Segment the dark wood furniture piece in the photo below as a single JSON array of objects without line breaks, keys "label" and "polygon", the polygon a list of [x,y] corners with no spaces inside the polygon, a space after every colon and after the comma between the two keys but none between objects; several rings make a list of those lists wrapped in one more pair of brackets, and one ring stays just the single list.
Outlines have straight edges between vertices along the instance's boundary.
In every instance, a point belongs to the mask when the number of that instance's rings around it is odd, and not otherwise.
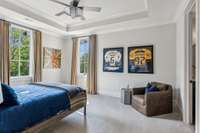
[{"label": "dark wood furniture piece", "polygon": [[42,130],[48,127],[60,120],[64,118],[72,113],[73,113],[78,110],[82,108],[84,109],[84,116],[86,116],[86,112],[87,98],[87,94],[85,93],[80,93],[79,95],[72,99],[70,99],[71,108],[69,109],[67,109],[58,113],[54,116],[43,121],[29,128],[28,128],[21,133],[38,133]]},{"label": "dark wood furniture piece", "polygon": [[156,82],[152,82],[151,84],[156,86],[159,90],[160,91],[152,92],[145,93],[145,87],[137,88],[133,88],[132,103],[132,107],[136,109],[138,111],[146,115],[147,116],[152,116],[164,114],[171,113],[172,111],[173,106],[172,103],[172,86],[167,84]]}]

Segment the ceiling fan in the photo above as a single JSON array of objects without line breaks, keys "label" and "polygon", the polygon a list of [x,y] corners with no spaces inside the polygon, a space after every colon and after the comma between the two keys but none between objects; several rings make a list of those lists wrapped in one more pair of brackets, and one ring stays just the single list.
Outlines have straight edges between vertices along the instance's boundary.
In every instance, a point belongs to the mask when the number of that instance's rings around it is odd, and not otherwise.
[{"label": "ceiling fan", "polygon": [[58,4],[65,6],[64,10],[54,15],[59,16],[64,15],[64,14],[72,17],[72,19],[80,17],[78,18],[82,18],[80,19],[85,20],[85,18],[83,14],[83,11],[85,11],[100,12],[101,10],[101,8],[99,7],[95,7],[79,6],[79,4],[80,0],[74,0],[69,3],[71,4],[67,4],[58,0],[49,0],[51,1]]}]

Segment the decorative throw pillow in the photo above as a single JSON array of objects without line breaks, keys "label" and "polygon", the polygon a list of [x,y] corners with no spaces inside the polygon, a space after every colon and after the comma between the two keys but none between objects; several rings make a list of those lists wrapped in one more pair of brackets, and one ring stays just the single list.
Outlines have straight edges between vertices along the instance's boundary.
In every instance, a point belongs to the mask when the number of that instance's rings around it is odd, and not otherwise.
[{"label": "decorative throw pillow", "polygon": [[152,86],[150,83],[147,83],[145,90],[145,93],[147,93],[149,88]]},{"label": "decorative throw pillow", "polygon": [[166,84],[155,82],[151,82],[151,84],[156,86],[159,91],[164,91],[168,89],[168,85]]},{"label": "decorative throw pillow", "polygon": [[17,94],[15,93],[14,89],[9,86],[5,84],[1,83],[2,90],[3,96],[3,104],[6,105],[11,106],[15,105],[19,105],[19,102],[17,98]]},{"label": "decorative throw pillow", "polygon": [[150,88],[152,86],[151,83],[147,83],[147,84],[146,88]]},{"label": "decorative throw pillow", "polygon": [[146,88],[145,91],[146,93],[151,92],[159,91],[157,87],[154,85],[150,85],[152,84],[148,83]]},{"label": "decorative throw pillow", "polygon": [[146,92],[152,92],[159,91],[156,86],[152,86],[146,90],[148,91]]}]

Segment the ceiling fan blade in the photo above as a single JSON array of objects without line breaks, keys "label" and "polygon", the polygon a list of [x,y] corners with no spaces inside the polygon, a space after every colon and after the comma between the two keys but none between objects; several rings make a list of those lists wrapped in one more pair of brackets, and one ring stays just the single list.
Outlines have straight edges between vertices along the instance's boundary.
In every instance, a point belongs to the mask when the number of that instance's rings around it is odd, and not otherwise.
[{"label": "ceiling fan blade", "polygon": [[60,16],[66,13],[64,12],[66,11],[62,11],[54,15],[56,16]]},{"label": "ceiling fan blade", "polygon": [[52,1],[52,2],[60,4],[64,6],[71,7],[71,6],[63,2],[56,0],[50,0],[48,1]]},{"label": "ceiling fan blade", "polygon": [[83,6],[85,7],[79,7],[87,11],[89,11],[100,12],[102,8],[98,7],[87,7]]},{"label": "ceiling fan blade", "polygon": [[68,15],[69,16],[71,15],[67,13],[68,12],[62,11],[54,15],[59,16],[60,16],[64,14]]}]

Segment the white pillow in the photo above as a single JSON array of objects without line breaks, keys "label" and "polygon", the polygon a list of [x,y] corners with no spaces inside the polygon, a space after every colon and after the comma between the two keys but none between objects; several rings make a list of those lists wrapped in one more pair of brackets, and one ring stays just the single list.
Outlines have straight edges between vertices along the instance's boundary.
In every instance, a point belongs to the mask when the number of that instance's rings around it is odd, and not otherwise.
[{"label": "white pillow", "polygon": [[[0,104],[3,103],[3,94],[2,94],[2,88],[0,87]],[[1,85],[0,85],[1,86]]]}]

